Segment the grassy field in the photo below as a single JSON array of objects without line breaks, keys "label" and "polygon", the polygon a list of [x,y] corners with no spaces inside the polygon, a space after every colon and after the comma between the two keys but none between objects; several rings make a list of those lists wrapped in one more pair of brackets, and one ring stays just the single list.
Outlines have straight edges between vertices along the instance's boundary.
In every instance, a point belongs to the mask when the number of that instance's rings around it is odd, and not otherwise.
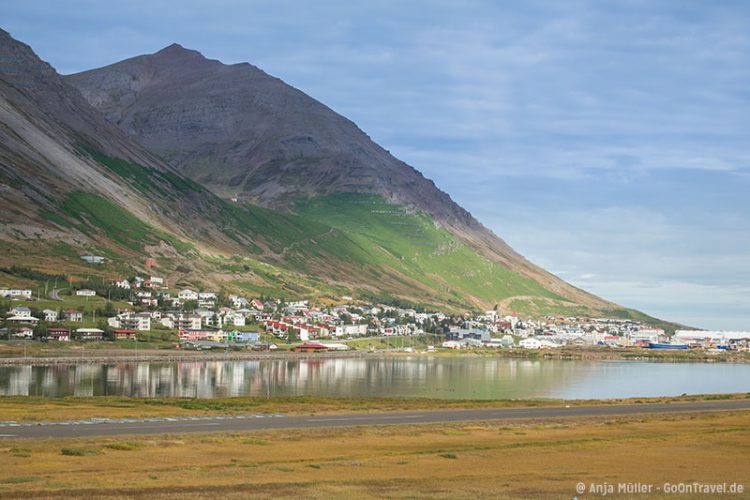
[{"label": "grassy field", "polygon": [[281,397],[241,397],[208,399],[172,398],[86,397],[70,397],[56,398],[17,396],[0,397],[0,421],[34,422],[105,418],[135,418],[181,416],[193,415],[198,416],[268,413],[278,413],[304,415],[396,411],[481,408],[638,404],[750,398],[750,394],[700,395],[673,397],[594,400],[564,400],[546,399],[524,400],[455,400],[415,398],[346,398],[311,396]]},{"label": "grassy field", "polygon": [[[112,495],[143,498],[269,497],[350,498],[572,498],[577,484],[635,482],[660,486],[667,482],[744,483],[750,478],[747,458],[750,451],[750,412],[707,414],[515,422],[369,427],[328,430],[293,430],[222,434],[166,435],[125,438],[27,440],[0,441],[0,495],[4,498],[36,496],[51,497]],[[679,498],[699,498],[681,494]],[[661,498],[658,493],[647,498]]]}]

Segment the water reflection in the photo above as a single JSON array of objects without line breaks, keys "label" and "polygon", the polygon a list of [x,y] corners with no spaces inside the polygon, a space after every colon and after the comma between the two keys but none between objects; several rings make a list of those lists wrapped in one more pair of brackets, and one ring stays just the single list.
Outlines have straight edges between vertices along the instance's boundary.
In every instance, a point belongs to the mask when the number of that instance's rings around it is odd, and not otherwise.
[{"label": "water reflection", "polygon": [[114,395],[145,397],[190,397],[209,398],[246,395],[265,396],[283,395],[372,396],[494,399],[507,398],[594,398],[647,396],[750,391],[750,365],[732,364],[550,361],[514,360],[508,359],[412,357],[402,358],[267,360],[257,361],[158,363],[119,363],[100,365],[38,366],[0,366],[0,395],[53,396],[91,396]]}]

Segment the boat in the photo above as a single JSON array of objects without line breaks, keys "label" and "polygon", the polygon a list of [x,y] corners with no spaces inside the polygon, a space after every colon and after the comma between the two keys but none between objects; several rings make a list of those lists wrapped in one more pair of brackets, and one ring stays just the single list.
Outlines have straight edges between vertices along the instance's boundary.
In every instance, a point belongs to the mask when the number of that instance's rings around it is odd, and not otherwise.
[{"label": "boat", "polygon": [[688,344],[672,343],[661,343],[649,342],[648,348],[653,349],[678,349],[685,350],[689,349]]}]

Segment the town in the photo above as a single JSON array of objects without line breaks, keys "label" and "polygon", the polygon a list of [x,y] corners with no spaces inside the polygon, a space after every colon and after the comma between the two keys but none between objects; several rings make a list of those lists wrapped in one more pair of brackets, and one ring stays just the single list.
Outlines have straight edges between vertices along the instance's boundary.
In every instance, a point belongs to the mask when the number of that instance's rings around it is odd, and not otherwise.
[{"label": "town", "polygon": [[[91,287],[69,287],[67,296],[53,290],[55,301],[44,300],[29,289],[0,288],[0,340],[50,342],[161,341],[182,349],[252,349],[256,350],[339,351],[354,349],[389,349],[434,351],[440,349],[520,349],[535,350],[593,346],[683,349],[700,348],[712,351],[748,350],[750,332],[679,330],[669,337],[664,330],[633,319],[548,316],[540,319],[522,318],[512,312],[492,310],[472,315],[457,316],[445,313],[356,300],[343,295],[337,305],[316,305],[307,300],[285,300],[266,297],[246,297],[222,291],[209,291],[186,288],[172,292],[160,276],[134,277]],[[79,307],[53,307],[68,302]]]}]

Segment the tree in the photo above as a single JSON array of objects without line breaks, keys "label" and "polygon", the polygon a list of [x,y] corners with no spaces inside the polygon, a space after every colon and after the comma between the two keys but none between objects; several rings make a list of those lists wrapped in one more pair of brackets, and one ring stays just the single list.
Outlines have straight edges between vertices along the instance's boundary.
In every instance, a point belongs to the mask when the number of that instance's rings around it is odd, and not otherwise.
[{"label": "tree", "polygon": [[115,341],[115,336],[113,328],[105,321],[99,321],[97,328],[101,329],[104,332],[103,335],[104,340],[111,341]]},{"label": "tree", "polygon": [[104,307],[98,310],[97,314],[103,317],[113,317],[116,315],[116,311],[113,305],[110,301],[107,301]]},{"label": "tree", "polygon": [[37,339],[43,338],[47,337],[47,332],[49,325],[44,321],[39,321],[33,328],[32,338]]}]

